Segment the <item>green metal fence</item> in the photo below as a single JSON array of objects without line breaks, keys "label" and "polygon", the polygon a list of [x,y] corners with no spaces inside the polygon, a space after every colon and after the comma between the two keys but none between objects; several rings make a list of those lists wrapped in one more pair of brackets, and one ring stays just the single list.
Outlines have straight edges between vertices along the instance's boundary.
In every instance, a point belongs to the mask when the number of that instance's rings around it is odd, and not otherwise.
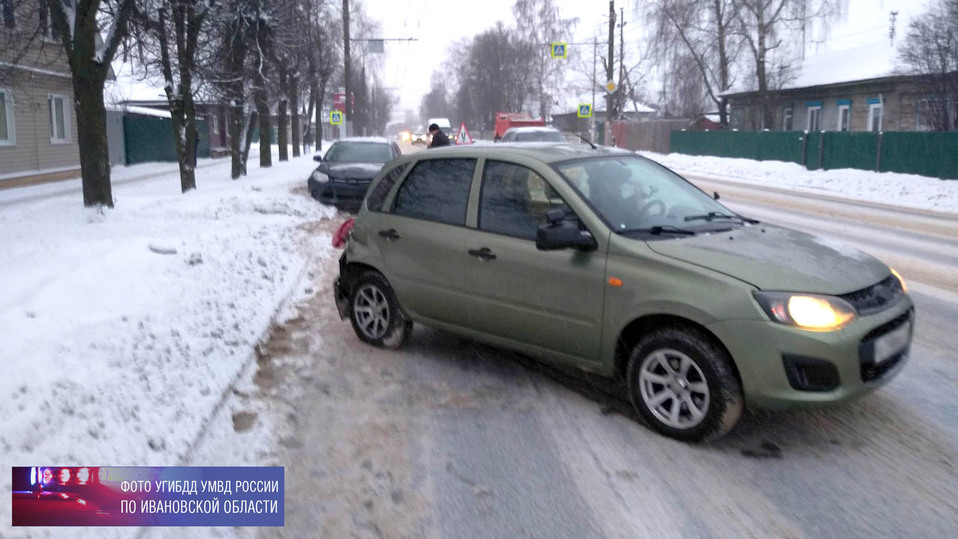
[{"label": "green metal fence", "polygon": [[[171,119],[152,117],[124,116],[123,121],[127,165],[145,162],[177,162],[178,158],[175,145],[174,132]],[[209,157],[210,142],[208,126],[206,120],[197,120],[197,126],[199,141],[197,152],[198,157]]]},{"label": "green metal fence", "polygon": [[810,132],[726,131],[671,131],[670,151],[685,154],[743,158],[763,161],[772,160],[791,162],[804,165],[809,170],[847,168],[908,173],[947,179],[958,179],[958,133],[896,132],[879,133],[865,132]]}]

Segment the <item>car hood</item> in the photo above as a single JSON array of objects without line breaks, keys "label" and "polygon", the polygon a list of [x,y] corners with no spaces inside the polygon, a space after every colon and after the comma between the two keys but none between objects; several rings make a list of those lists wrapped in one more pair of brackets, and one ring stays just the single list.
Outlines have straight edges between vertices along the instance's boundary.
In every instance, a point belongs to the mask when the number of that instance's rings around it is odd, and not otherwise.
[{"label": "car hood", "polygon": [[723,273],[751,284],[760,289],[828,294],[843,294],[868,287],[888,277],[889,269],[884,263],[869,255],[835,240],[785,228],[761,224],[727,232],[706,234],[684,239],[648,242],[649,247],[657,253]]},{"label": "car hood", "polygon": [[327,174],[331,177],[339,178],[362,179],[373,180],[383,167],[383,163],[327,163],[328,170]]}]

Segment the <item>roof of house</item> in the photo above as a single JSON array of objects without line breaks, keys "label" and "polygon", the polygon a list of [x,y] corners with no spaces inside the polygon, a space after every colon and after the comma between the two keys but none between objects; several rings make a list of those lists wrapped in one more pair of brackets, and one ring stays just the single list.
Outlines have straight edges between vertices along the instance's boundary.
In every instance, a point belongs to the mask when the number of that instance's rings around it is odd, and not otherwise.
[{"label": "roof of house", "polygon": [[[792,77],[782,86],[782,90],[806,88],[849,83],[886,78],[902,74],[898,70],[897,49],[890,45],[888,41],[883,41],[841,50],[806,56],[805,60],[795,70]],[[723,95],[747,94],[756,90],[742,86],[735,86]]]}]

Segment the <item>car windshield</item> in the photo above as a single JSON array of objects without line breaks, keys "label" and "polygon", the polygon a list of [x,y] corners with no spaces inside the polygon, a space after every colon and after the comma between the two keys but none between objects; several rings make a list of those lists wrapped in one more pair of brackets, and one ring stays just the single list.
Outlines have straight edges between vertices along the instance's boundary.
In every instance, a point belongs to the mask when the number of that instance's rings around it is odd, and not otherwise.
[{"label": "car windshield", "polygon": [[385,163],[392,159],[393,155],[390,146],[384,143],[366,142],[337,142],[328,150],[324,160],[332,162],[380,163]]},{"label": "car windshield", "polygon": [[[719,220],[726,227],[740,224],[742,220],[729,210],[673,172],[651,161],[635,156],[616,156],[586,159],[559,163],[555,167],[592,205],[613,231],[620,233],[646,232],[657,234],[667,231],[713,228]],[[682,237],[677,234],[668,237]]]},{"label": "car windshield", "polygon": [[567,142],[563,134],[559,132],[547,131],[533,131],[531,132],[520,132],[516,134],[513,140],[517,142]]}]

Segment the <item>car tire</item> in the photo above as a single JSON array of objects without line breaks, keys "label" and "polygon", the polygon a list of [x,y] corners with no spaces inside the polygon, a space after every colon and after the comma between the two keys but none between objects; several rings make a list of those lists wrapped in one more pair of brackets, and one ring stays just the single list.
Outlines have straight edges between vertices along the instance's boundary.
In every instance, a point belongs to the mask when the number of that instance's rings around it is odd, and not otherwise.
[{"label": "car tire", "polygon": [[653,429],[664,435],[687,442],[699,442],[721,437],[734,427],[742,413],[744,402],[741,386],[727,353],[699,330],[692,328],[677,326],[659,328],[642,337],[631,351],[627,372],[627,386],[630,399],[635,409]]},{"label": "car tire", "polygon": [[362,274],[353,285],[349,300],[349,317],[354,330],[361,341],[374,346],[391,349],[398,349],[405,343],[412,331],[413,325],[402,310],[391,286],[382,274],[374,271],[369,271]]}]

